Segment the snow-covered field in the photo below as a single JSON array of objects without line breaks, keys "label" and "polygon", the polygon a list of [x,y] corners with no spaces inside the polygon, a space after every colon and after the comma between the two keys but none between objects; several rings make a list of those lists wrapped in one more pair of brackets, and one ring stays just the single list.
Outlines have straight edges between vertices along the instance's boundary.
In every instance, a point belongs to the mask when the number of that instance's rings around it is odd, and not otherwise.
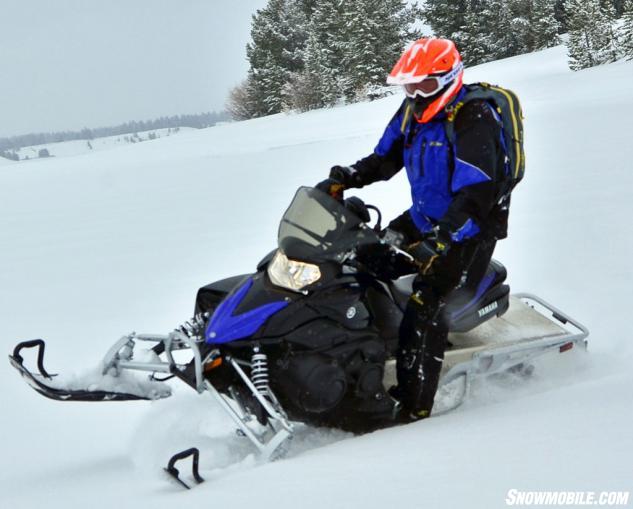
[{"label": "snow-covered field", "polygon": [[[1,369],[0,508],[23,508],[260,507],[343,508],[503,508],[508,490],[633,490],[633,341],[629,319],[632,299],[633,211],[633,148],[630,121],[633,62],[621,62],[576,73],[567,70],[563,47],[468,69],[466,81],[485,80],[513,88],[523,100],[526,117],[527,177],[514,194],[509,238],[499,245],[496,256],[507,266],[512,290],[535,292],[586,324],[591,331],[589,354],[564,355],[541,364],[530,382],[479,384],[471,401],[456,411],[414,424],[357,437],[334,431],[302,429],[287,460],[257,466],[245,441],[233,435],[227,419],[210,399],[174,384],[175,398],[153,403],[64,404],[46,400],[27,387],[7,363]],[[231,124],[107,151],[0,166],[0,342],[7,355],[16,341],[43,336],[49,341],[48,367],[51,372],[79,371],[94,366],[114,340],[131,330],[165,332],[190,316],[197,287],[222,277],[252,270],[260,257],[274,246],[278,220],[299,185],[313,184],[325,177],[331,164],[350,163],[369,153],[400,100],[397,95],[377,102]],[[210,481],[186,493],[164,481],[161,468],[172,453],[192,445],[201,448],[202,475]],[[392,217],[408,207],[408,189],[403,175],[358,193]]]},{"label": "snow-covered field", "polygon": [[[110,136],[102,137],[91,140],[75,140],[23,147],[15,151],[21,160],[29,160],[39,158],[39,154],[41,150],[47,150],[51,157],[61,157],[74,156],[89,153],[93,151],[109,150],[129,144],[138,143],[175,135],[193,130],[193,128],[185,127],[180,127],[176,129],[167,128],[122,135]],[[7,160],[4,158],[0,158],[0,160]]]}]

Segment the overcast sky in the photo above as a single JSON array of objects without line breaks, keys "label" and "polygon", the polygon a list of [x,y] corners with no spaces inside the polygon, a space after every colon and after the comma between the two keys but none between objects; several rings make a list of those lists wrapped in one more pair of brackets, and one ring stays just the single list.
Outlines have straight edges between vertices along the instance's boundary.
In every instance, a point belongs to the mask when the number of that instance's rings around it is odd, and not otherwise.
[{"label": "overcast sky", "polygon": [[0,0],[0,137],[36,132],[114,125],[130,120],[146,120],[162,116],[223,109],[228,90],[246,76],[247,67],[245,45],[249,39],[251,15],[267,4],[266,0]]}]

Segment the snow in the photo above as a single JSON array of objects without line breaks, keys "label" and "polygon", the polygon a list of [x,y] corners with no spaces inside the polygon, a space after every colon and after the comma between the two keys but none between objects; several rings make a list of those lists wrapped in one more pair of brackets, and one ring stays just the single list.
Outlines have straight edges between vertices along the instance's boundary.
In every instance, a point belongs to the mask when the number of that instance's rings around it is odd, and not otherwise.
[{"label": "snow", "polygon": [[[6,362],[0,371],[1,443],[0,507],[126,508],[178,506],[344,508],[425,507],[504,507],[508,490],[632,490],[633,349],[628,318],[631,296],[633,243],[630,226],[633,148],[630,125],[632,62],[620,62],[575,73],[567,71],[563,46],[466,70],[466,81],[485,80],[513,88],[522,99],[526,118],[527,175],[513,196],[509,238],[499,244],[496,255],[507,267],[512,290],[537,293],[590,328],[590,353],[570,353],[542,362],[531,381],[503,378],[475,386],[472,400],[456,410],[415,424],[356,437],[336,431],[301,428],[288,459],[259,466],[245,440],[235,436],[227,418],[210,398],[174,382],[174,395],[165,401],[86,404],[48,401],[32,391]],[[229,124],[104,151],[4,165],[0,174],[0,341],[7,354],[18,340],[46,337],[49,372],[79,372],[97,365],[113,342],[133,330],[166,333],[191,315],[197,287],[223,277],[253,270],[258,260],[274,246],[277,223],[298,186],[319,182],[332,164],[348,164],[370,152],[401,99],[396,95],[377,102]],[[201,474],[210,481],[187,493],[166,482],[161,469],[171,454],[193,445],[202,449]],[[392,218],[408,206],[408,190],[403,174],[389,181],[357,193]]]},{"label": "snow", "polygon": [[170,396],[170,390],[165,384],[150,381],[135,373],[125,371],[117,375],[114,371],[110,373],[103,373],[103,364],[87,370],[83,370],[79,373],[59,374],[51,380],[41,379],[42,382],[54,388],[70,390],[104,391],[136,395],[151,399],[155,399]]},{"label": "snow", "polygon": [[138,143],[146,141],[152,141],[150,137],[155,135],[158,138],[177,135],[194,129],[187,127],[180,127],[175,130],[172,128],[166,128],[127,134],[118,135],[96,138],[92,140],[72,140],[68,141],[23,147],[16,151],[21,160],[30,160],[39,157],[40,150],[46,149],[51,157],[64,157],[84,154],[93,151],[109,150],[132,143]]}]

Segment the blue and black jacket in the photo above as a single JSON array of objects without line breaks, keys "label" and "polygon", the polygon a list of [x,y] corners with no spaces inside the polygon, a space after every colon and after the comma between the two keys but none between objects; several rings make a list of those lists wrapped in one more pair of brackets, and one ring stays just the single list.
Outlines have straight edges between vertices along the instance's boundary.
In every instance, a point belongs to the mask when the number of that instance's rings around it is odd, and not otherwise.
[{"label": "blue and black jacket", "polygon": [[[386,128],[373,154],[356,162],[352,167],[356,171],[350,175],[350,181],[345,183],[347,187],[360,187],[381,180],[388,180],[404,166],[411,186],[412,205],[408,211],[419,232],[426,233],[438,226],[457,243],[476,237],[505,238],[507,230],[507,206],[502,210],[498,205],[499,191],[505,176],[505,152],[503,148],[501,128],[495,112],[486,102],[478,100],[469,101],[457,112],[455,120],[455,145],[449,142],[445,131],[446,111],[441,111],[428,123],[420,124],[412,118],[408,121],[404,118],[407,104],[406,99]],[[466,92],[463,88],[452,104],[458,103]]]}]

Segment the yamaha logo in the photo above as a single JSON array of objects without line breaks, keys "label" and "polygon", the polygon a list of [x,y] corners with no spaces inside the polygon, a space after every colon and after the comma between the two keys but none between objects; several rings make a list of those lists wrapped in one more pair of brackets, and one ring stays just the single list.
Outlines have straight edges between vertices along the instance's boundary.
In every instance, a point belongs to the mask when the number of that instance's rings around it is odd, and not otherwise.
[{"label": "yamaha logo", "polygon": [[498,303],[499,302],[495,301],[494,302],[478,310],[479,317],[482,317],[497,309],[498,307]]}]

